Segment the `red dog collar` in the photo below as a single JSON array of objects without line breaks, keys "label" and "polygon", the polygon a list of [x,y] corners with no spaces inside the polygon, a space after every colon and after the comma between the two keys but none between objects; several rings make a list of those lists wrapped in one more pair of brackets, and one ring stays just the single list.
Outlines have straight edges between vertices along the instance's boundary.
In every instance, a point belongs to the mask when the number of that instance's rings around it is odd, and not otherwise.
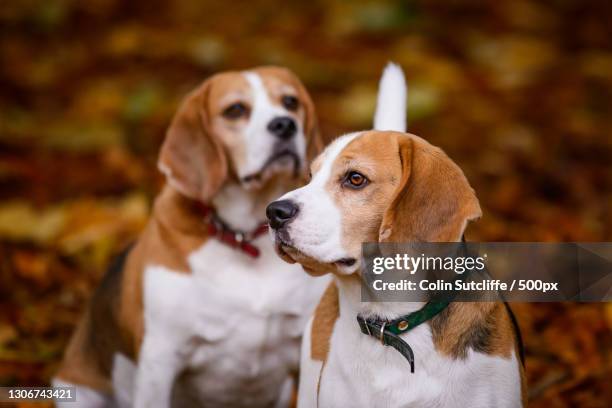
[{"label": "red dog collar", "polygon": [[257,228],[249,232],[238,231],[231,228],[217,216],[214,208],[199,202],[197,206],[203,215],[208,229],[208,233],[223,243],[233,248],[238,249],[250,256],[256,259],[260,254],[260,249],[251,243],[254,239],[268,232],[268,223],[261,223]]}]

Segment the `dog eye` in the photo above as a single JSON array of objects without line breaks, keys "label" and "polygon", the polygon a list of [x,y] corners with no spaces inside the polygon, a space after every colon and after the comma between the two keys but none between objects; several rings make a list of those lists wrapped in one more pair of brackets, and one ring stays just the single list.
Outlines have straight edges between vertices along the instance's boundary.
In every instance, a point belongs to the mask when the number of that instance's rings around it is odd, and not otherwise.
[{"label": "dog eye", "polygon": [[286,95],[282,97],[282,104],[287,110],[291,111],[295,111],[297,110],[299,106],[299,102],[297,98],[294,96]]},{"label": "dog eye", "polygon": [[352,171],[347,174],[344,184],[349,187],[355,189],[360,189],[366,186],[368,182],[368,180],[365,176],[360,173],[355,171]]},{"label": "dog eye", "polygon": [[233,104],[229,106],[224,110],[222,114],[225,118],[233,120],[237,119],[244,116],[248,113],[248,109],[246,105],[240,102]]}]

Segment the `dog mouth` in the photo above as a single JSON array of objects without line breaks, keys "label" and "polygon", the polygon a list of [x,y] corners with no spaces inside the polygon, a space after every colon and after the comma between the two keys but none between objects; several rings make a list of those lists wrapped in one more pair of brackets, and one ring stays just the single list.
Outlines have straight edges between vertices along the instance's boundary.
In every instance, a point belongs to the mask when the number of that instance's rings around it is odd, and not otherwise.
[{"label": "dog mouth", "polygon": [[341,267],[352,267],[358,261],[354,258],[342,258],[335,261],[332,263],[334,264]]},{"label": "dog mouth", "polygon": [[284,148],[272,154],[258,171],[242,177],[242,181],[245,183],[257,182],[261,182],[268,173],[272,166],[286,162],[292,166],[293,177],[298,177],[301,164],[301,159],[295,151],[289,148]]},{"label": "dog mouth", "polygon": [[330,262],[319,261],[311,257],[296,247],[290,238],[282,230],[275,233],[275,249],[278,255],[284,260],[289,263],[293,263],[300,262],[304,268],[308,267],[304,263],[314,263],[324,266],[322,265],[334,266],[342,270],[346,270],[347,268],[351,268],[357,263],[357,259],[352,257],[346,257]]},{"label": "dog mouth", "polygon": [[287,237],[284,237],[282,233],[277,232],[275,235],[275,250],[278,255],[286,262],[290,263],[294,263],[298,262],[287,252],[293,252],[291,253],[299,252],[289,241]]}]

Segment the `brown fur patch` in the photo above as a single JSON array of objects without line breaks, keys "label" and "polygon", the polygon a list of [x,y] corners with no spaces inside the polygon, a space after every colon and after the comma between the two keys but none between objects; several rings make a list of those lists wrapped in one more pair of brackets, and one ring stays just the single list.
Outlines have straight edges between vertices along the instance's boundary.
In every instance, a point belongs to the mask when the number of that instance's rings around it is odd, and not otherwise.
[{"label": "brown fur patch", "polygon": [[521,382],[521,398],[523,407],[527,407],[528,405],[528,388],[526,376],[525,372],[525,368],[523,364],[519,364],[519,371]]},{"label": "brown fur patch", "polygon": [[[334,160],[326,189],[342,215],[342,245],[346,252],[354,254],[360,253],[362,242],[453,242],[459,240],[467,222],[480,216],[481,212],[474,192],[459,167],[443,152],[417,136],[396,132],[367,131],[357,135]],[[353,171],[359,172],[369,180],[364,188],[354,189],[344,182],[347,174]],[[320,159],[312,165],[314,171],[321,166]]]},{"label": "brown fur patch", "polygon": [[[331,176],[327,184],[326,188],[342,214],[342,245],[350,253],[358,253],[361,249],[362,242],[373,242],[378,240],[378,233],[381,221],[398,185],[402,170],[400,159],[398,154],[396,136],[382,133],[365,133],[358,136],[347,145],[334,161],[332,165]],[[350,171],[356,171],[366,176],[369,182],[363,189],[355,190],[341,184],[342,178]]]},{"label": "brown fur patch", "polygon": [[465,358],[469,349],[493,356],[497,356],[508,359],[514,349],[516,355],[521,383],[521,396],[523,407],[527,407],[527,386],[524,367],[521,363],[518,334],[514,328],[508,311],[503,303],[496,302],[470,303],[454,302],[445,310],[429,322],[432,330],[432,336],[436,349],[443,354],[452,358]]},{"label": "brown fur patch", "polygon": [[524,367],[520,359],[520,355],[518,334],[514,328],[508,311],[503,303],[495,302],[470,303],[472,302],[453,302],[445,310],[429,322],[432,330],[432,337],[436,349],[443,354],[452,358],[465,358],[469,349],[496,357],[509,358],[514,349],[518,363],[518,367],[521,380],[521,397],[523,406],[527,407],[527,386]]},{"label": "brown fur patch", "polygon": [[324,361],[326,360],[329,350],[331,337],[335,323],[339,315],[338,290],[335,284],[331,283],[327,288],[322,297],[314,313],[311,334],[311,358],[315,360]]},{"label": "brown fur patch", "polygon": [[79,323],[66,349],[64,359],[56,375],[60,379],[67,382],[75,384],[81,384],[106,393],[112,393],[112,382],[110,377],[100,365],[98,357],[90,342],[90,317],[87,313]]},{"label": "brown fur patch", "polygon": [[514,330],[511,322],[503,303],[485,302],[453,302],[442,313],[431,320],[430,324],[432,328],[433,340],[436,347],[441,353],[454,358],[465,358],[470,348],[478,352],[508,358],[515,347],[516,341]]},{"label": "brown fur patch", "polygon": [[59,378],[78,384],[82,384],[104,391],[110,391],[112,364],[114,353],[119,352],[136,361],[144,333],[142,287],[144,270],[148,264],[157,264],[179,272],[189,272],[186,256],[207,241],[207,233],[202,217],[192,201],[184,197],[171,188],[166,187],[155,202],[152,217],[140,238],[131,250],[121,271],[109,271],[94,294],[83,319],[76,330],[66,351],[63,362],[57,374]]},{"label": "brown fur patch", "polygon": [[398,149],[403,168],[401,181],[396,191],[395,196],[383,219],[380,231],[381,241],[396,242],[454,242],[459,241],[468,221],[478,218],[482,214],[474,191],[469,184],[460,168],[440,149],[430,144],[417,136],[397,134]]},{"label": "brown fur patch", "polygon": [[158,166],[165,174],[169,183],[182,193],[190,198],[206,202],[212,198],[224,182],[228,173],[227,158],[222,144],[218,134],[211,132],[212,110],[216,106],[212,101],[217,101],[221,97],[212,98],[210,94],[220,87],[227,86],[231,74],[219,74],[208,79],[188,95],[182,103],[168,130],[160,152]]}]

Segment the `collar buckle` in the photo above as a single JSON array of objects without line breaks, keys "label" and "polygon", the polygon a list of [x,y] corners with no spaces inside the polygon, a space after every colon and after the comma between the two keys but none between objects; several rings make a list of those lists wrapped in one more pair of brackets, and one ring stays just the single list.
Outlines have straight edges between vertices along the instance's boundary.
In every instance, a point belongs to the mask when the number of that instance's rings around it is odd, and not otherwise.
[{"label": "collar buckle", "polygon": [[368,335],[371,336],[372,336],[372,334],[370,328],[370,327],[367,320],[365,319],[364,318],[365,327]]},{"label": "collar buckle", "polygon": [[384,346],[386,345],[384,337],[385,326],[387,325],[387,321],[383,321],[381,325],[379,337],[380,340],[382,345]]}]

